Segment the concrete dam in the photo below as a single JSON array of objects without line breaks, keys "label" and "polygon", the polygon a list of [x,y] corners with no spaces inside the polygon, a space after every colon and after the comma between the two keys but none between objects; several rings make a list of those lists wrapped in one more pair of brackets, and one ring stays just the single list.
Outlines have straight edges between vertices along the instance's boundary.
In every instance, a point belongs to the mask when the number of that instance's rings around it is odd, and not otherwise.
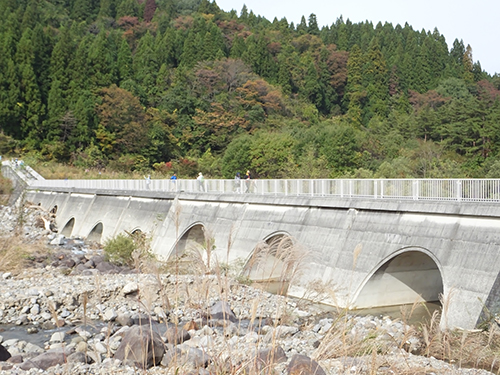
[{"label": "concrete dam", "polygon": [[[415,190],[409,195],[411,199],[376,199],[368,195],[324,196],[311,194],[289,195],[225,192],[214,189],[170,189],[166,180],[147,190],[138,182],[134,189],[108,187],[78,187],[70,182],[45,183],[38,181],[25,185],[24,199],[57,212],[56,220],[60,232],[68,237],[80,237],[100,242],[124,232],[140,231],[151,235],[153,252],[161,259],[167,259],[194,246],[207,246],[207,235],[213,244],[212,257],[238,268],[240,273],[256,281],[293,279],[288,289],[288,295],[303,298],[311,284],[320,283],[331,289],[326,303],[349,308],[362,308],[386,306],[441,300],[446,305],[441,320],[441,327],[471,329],[500,311],[500,203],[488,201],[438,200],[414,199]],[[282,256],[287,251],[294,261]],[[380,194],[381,185],[377,185],[375,194]]]}]

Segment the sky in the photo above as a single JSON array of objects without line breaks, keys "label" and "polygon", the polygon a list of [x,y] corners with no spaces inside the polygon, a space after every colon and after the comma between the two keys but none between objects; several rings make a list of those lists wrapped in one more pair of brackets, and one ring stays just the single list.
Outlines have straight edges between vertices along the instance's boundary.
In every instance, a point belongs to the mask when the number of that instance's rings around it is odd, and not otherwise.
[{"label": "sky", "polygon": [[303,14],[307,22],[310,13],[315,13],[319,26],[332,25],[342,14],[344,21],[349,19],[354,23],[370,20],[375,26],[379,21],[383,23],[390,22],[395,26],[399,23],[402,27],[406,22],[416,30],[433,31],[436,27],[445,38],[450,50],[455,39],[463,40],[464,46],[471,45],[474,63],[479,61],[483,70],[492,75],[500,72],[500,22],[498,18],[500,13],[500,0],[453,0],[419,0],[415,1],[403,0],[254,0],[216,0],[217,5],[225,11],[236,10],[239,15],[244,4],[257,15],[260,15],[271,21],[276,17],[280,19],[286,17],[289,22],[299,23]]}]

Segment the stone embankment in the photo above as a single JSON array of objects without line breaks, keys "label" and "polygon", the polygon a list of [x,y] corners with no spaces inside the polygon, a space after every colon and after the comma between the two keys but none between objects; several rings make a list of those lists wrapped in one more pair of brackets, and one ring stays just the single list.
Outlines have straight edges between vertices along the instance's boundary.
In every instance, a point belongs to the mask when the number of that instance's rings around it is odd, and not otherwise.
[{"label": "stone embankment", "polygon": [[[17,271],[3,270],[0,274],[0,351],[0,374],[134,374],[138,373],[161,374],[324,374],[489,374],[485,370],[466,369],[432,358],[416,355],[422,344],[413,327],[387,317],[354,317],[340,311],[326,312],[317,306],[271,294],[240,283],[223,274],[207,275],[179,275],[162,271],[149,264],[147,273],[116,266],[105,261],[100,249],[77,239],[67,239],[56,233],[52,215],[39,207],[24,207],[21,215],[10,207],[0,207],[0,240],[5,242],[15,237],[34,246],[43,243],[45,250],[32,253],[24,268]],[[22,338],[8,338],[12,328],[26,332]],[[40,342],[42,332],[48,337]]]}]

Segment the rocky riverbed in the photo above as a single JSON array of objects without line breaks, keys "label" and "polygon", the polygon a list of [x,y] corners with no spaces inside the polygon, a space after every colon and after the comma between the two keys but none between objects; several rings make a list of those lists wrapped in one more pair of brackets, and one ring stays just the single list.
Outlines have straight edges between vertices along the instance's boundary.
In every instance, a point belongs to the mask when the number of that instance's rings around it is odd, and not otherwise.
[{"label": "rocky riverbed", "polygon": [[[23,260],[23,267],[0,271],[0,374],[168,374],[390,374],[490,374],[485,370],[461,368],[458,363],[449,363],[421,354],[424,343],[416,328],[385,316],[358,317],[345,314],[341,311],[326,311],[318,306],[276,295],[242,284],[225,274],[205,275],[178,275],[150,265],[147,273],[107,263],[99,247],[77,239],[68,239],[56,232],[53,215],[42,208],[26,205],[20,212],[11,207],[0,207],[0,240],[4,243],[15,240],[38,248]],[[0,251],[0,263],[5,255]]]}]

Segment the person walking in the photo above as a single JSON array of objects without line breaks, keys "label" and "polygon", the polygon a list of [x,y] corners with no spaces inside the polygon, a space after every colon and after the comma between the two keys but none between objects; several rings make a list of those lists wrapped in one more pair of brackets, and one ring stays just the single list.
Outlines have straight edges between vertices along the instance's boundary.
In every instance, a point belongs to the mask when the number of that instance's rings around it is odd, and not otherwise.
[{"label": "person walking", "polygon": [[171,177],[170,179],[171,181],[171,191],[176,191],[177,189],[176,187],[177,183],[176,185],[177,177],[175,172]]},{"label": "person walking", "polygon": [[241,191],[241,177],[240,172],[237,172],[235,176],[234,183],[234,190],[236,193],[240,193]]},{"label": "person walking", "polygon": [[199,190],[204,192],[205,191],[204,184],[204,177],[200,171],[199,174],[197,178],[199,185]]},{"label": "person walking", "polygon": [[148,190],[150,190],[150,186],[151,180],[150,175],[148,175],[143,178],[145,178],[146,188]]},{"label": "person walking", "polygon": [[245,175],[245,179],[246,189],[245,193],[250,193],[251,191],[251,175],[249,170],[248,169]]}]

